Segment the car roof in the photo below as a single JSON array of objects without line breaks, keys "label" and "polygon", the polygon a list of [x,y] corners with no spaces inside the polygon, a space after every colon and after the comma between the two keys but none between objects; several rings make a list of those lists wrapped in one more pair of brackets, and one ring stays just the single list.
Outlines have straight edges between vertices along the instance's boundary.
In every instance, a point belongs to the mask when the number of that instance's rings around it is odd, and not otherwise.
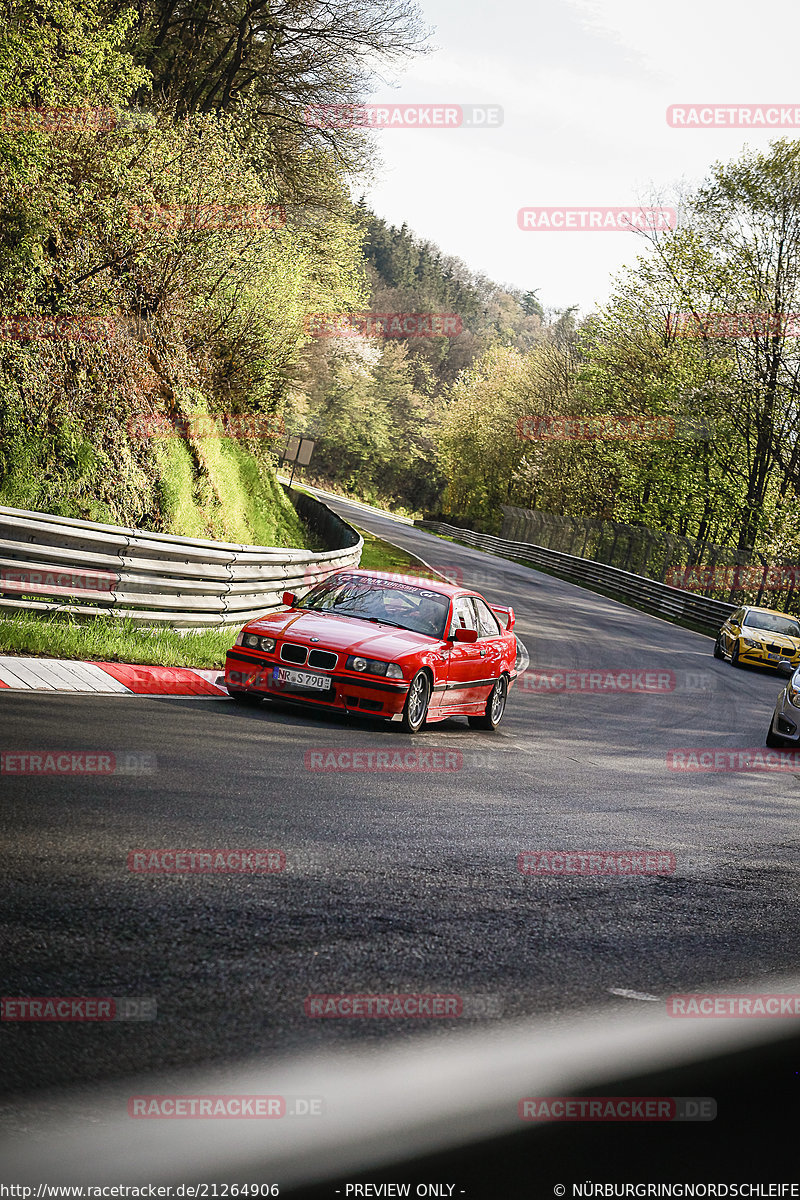
[{"label": "car roof", "polygon": [[327,578],[332,579],[338,574],[346,574],[375,580],[377,582],[384,581],[407,583],[411,586],[421,587],[452,598],[463,595],[479,594],[473,589],[464,588],[449,583],[445,580],[433,579],[423,576],[417,576],[410,572],[388,572],[358,568],[343,568]]}]

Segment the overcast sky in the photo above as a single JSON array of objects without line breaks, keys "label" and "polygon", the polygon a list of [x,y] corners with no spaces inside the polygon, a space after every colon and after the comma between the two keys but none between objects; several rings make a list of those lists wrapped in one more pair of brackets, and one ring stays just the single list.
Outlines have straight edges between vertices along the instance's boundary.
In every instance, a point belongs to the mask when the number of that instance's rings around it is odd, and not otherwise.
[{"label": "overcast sky", "polygon": [[[671,0],[667,5],[611,0],[419,0],[437,50],[411,63],[396,85],[376,91],[372,101],[498,104],[505,110],[502,127],[491,129],[386,129],[375,134],[384,162],[379,180],[366,194],[373,208],[393,225],[403,223],[497,281],[537,290],[545,306],[579,305],[584,313],[608,298],[614,275],[642,251],[642,241],[632,232],[519,230],[518,209],[537,206],[627,206],[650,201],[654,188],[667,204],[673,190],[701,181],[714,161],[734,159],[745,145],[762,148],[782,133],[759,129],[669,128],[665,111],[670,104],[795,104],[800,109],[797,61],[800,12],[795,0],[769,0],[755,7],[712,0]],[[783,129],[782,136],[800,136],[800,130]]]}]

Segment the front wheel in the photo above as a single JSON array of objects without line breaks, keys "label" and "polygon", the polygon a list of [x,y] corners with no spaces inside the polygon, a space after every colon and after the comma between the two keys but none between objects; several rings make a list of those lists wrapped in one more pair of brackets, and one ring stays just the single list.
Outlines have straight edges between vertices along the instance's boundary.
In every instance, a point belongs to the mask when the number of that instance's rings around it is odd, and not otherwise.
[{"label": "front wheel", "polygon": [[737,641],[734,645],[731,655],[731,662],[732,666],[737,667],[741,666],[739,655],[739,642]]},{"label": "front wheel", "polygon": [[485,711],[482,716],[473,716],[468,718],[471,727],[493,731],[497,729],[502,720],[506,705],[508,689],[508,683],[505,676],[501,676],[496,681],[488,697]]},{"label": "front wheel", "polygon": [[431,690],[429,678],[425,671],[419,671],[414,677],[410,685],[402,716],[402,725],[405,732],[410,733],[417,733],[424,725],[430,700]]}]

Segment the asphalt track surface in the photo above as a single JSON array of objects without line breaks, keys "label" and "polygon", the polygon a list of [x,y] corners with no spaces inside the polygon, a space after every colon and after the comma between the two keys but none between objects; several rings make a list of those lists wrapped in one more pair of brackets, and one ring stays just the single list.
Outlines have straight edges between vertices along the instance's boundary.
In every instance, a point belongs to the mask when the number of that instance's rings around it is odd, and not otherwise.
[{"label": "asphalt track surface", "polygon": [[[772,673],[735,669],[711,657],[711,640],[528,568],[447,542],[405,525],[337,502],[343,516],[473,584],[493,602],[513,604],[532,667],[674,671],[675,688],[655,694],[613,692],[557,693],[516,687],[498,734],[470,730],[465,719],[448,720],[411,739],[394,725],[267,705],[246,711],[225,700],[0,693],[4,750],[141,751],[156,756],[153,774],[118,777],[1,778],[6,894],[3,917],[2,995],[150,997],[158,1003],[156,1020],[98,1023],[0,1023],[3,1089],[11,1095],[156,1071],[393,1039],[516,1017],[661,1003],[670,993],[747,989],[748,981],[792,972],[798,959],[798,774],[673,772],[666,757],[674,747],[760,747],[781,681]],[[126,869],[129,850],[152,847],[270,847],[287,853],[287,870],[271,875],[136,875]],[[309,993],[456,993],[481,1016],[446,1019],[312,1019],[303,1010]],[[673,875],[531,877],[516,869],[521,851],[659,850],[676,856]],[[461,751],[461,769],[441,772],[313,772],[303,765],[306,750],[382,748]]]}]

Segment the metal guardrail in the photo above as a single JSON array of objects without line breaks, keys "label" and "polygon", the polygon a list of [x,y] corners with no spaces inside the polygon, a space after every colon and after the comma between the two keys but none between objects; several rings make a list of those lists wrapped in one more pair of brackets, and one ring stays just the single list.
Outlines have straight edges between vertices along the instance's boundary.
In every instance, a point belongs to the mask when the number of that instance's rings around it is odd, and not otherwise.
[{"label": "metal guardrail", "polygon": [[669,618],[686,620],[708,633],[715,634],[725,619],[736,608],[732,604],[712,599],[589,559],[574,556],[529,543],[510,540],[457,527],[439,521],[416,521],[415,525],[456,539],[470,546],[503,557],[513,558],[543,568],[564,579],[596,588],[632,602],[649,612]]},{"label": "metal guardrail", "polygon": [[322,552],[229,543],[181,537],[22,510],[0,507],[0,612],[28,611],[128,618],[143,625],[162,625],[185,630],[238,626],[279,605],[283,590],[301,591],[340,568],[359,564],[364,539],[354,529],[314,497],[288,492],[299,514],[332,549]]}]

